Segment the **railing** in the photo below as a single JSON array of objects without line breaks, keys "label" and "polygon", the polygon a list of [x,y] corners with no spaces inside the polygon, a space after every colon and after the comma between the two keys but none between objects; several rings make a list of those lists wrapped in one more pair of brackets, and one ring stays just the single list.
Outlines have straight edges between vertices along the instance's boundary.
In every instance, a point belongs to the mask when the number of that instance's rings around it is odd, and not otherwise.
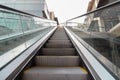
[{"label": "railing", "polygon": [[55,28],[57,24],[56,23],[55,21],[47,20],[49,19],[44,19],[40,17],[24,12],[11,8],[1,5],[0,6],[0,70],[1,70],[6,66],[18,56],[20,55],[27,49],[41,39],[48,33]]},{"label": "railing", "polygon": [[[111,75],[117,79],[119,78],[120,80],[120,53],[120,33],[120,0],[116,1],[107,5],[101,7],[95,10],[74,18],[70,19],[66,21],[65,25],[67,29],[73,32],[73,34],[77,35],[79,38],[79,42],[98,60]],[[81,50],[81,52],[85,52],[83,51]],[[85,54],[87,53],[82,53]]]}]

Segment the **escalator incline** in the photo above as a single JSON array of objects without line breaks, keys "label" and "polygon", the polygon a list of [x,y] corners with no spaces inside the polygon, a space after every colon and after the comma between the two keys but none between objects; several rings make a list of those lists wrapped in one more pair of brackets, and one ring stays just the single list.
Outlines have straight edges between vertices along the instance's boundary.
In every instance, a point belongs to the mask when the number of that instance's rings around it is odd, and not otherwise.
[{"label": "escalator incline", "polygon": [[34,62],[35,60],[35,66],[33,66],[30,68],[24,71],[23,76],[23,80],[88,80],[88,74],[86,70],[82,67],[82,63],[80,58],[77,54],[77,52],[74,47],[70,41],[63,28],[59,28],[58,26],[58,28],[55,32],[46,43],[39,53],[40,54],[36,56]]}]

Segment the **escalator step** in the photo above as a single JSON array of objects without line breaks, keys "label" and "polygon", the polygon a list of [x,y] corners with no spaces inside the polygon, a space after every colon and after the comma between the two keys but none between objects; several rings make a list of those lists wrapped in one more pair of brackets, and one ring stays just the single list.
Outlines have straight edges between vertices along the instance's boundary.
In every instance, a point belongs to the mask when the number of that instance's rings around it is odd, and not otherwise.
[{"label": "escalator step", "polygon": [[61,40],[63,41],[59,40],[48,40],[48,43],[70,43],[70,40]]},{"label": "escalator step", "polygon": [[73,47],[71,43],[48,43],[44,46],[47,48],[69,48]]},{"label": "escalator step", "polygon": [[51,37],[50,40],[69,40],[69,38],[65,37]]},{"label": "escalator step", "polygon": [[77,67],[34,67],[32,68],[31,68],[25,71],[24,73],[23,80],[89,80],[87,79],[88,77],[87,73],[88,74],[83,68]]},{"label": "escalator step", "polygon": [[45,66],[58,67],[72,67],[79,66],[80,65],[80,61],[79,56],[36,56],[35,60],[36,66]]},{"label": "escalator step", "polygon": [[43,56],[44,55],[45,55],[49,56],[47,55],[52,56],[52,55],[55,56],[63,56],[76,55],[77,52],[76,51],[74,48],[42,48],[41,52]]}]

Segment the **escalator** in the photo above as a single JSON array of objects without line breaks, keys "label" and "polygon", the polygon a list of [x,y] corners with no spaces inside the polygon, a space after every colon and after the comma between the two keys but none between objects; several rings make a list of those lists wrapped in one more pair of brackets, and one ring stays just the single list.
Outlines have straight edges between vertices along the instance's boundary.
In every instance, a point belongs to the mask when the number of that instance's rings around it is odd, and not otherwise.
[{"label": "escalator", "polygon": [[83,63],[81,59],[76,50],[69,39],[69,38],[66,34],[63,28],[62,27],[58,27],[56,31],[55,32],[45,44],[40,50],[33,60],[34,62],[33,61],[34,66],[28,67],[30,68],[24,70],[22,76],[22,80],[88,80],[88,73],[86,69],[84,68]]},{"label": "escalator", "polygon": [[[119,65],[120,58],[119,51],[120,53],[119,42],[119,35],[120,37],[119,28],[119,11],[118,9],[120,1],[119,0],[103,6],[97,8],[97,9],[76,17],[66,20],[67,21],[61,25],[66,26],[64,27],[59,27],[56,29],[57,24],[56,21],[54,21],[42,18],[32,14],[28,13],[12,8],[2,5],[0,5],[1,11],[1,23],[5,23],[4,24],[0,24],[0,30],[1,28],[0,37],[0,80],[120,80],[120,63]],[[116,14],[111,14],[114,12]],[[106,36],[104,34],[105,32]],[[95,25],[90,25],[93,24]]]}]

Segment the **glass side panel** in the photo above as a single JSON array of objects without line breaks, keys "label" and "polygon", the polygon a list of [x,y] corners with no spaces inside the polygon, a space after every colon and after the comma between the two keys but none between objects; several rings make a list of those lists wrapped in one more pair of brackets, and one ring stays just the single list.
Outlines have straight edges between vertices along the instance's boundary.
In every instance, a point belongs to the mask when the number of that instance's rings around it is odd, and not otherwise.
[{"label": "glass side panel", "polygon": [[39,40],[44,36],[56,26],[56,22],[54,21],[38,18],[30,16],[27,15],[14,12],[1,10],[0,13],[0,62],[1,60],[0,64],[0,68],[1,68],[11,61],[13,59],[19,55],[23,53],[22,52]]},{"label": "glass side panel", "polygon": [[[88,15],[82,16],[84,17],[76,18],[77,19],[67,21],[65,25],[72,31],[76,34],[91,46],[96,50],[103,56],[115,65],[118,67],[115,70],[113,66],[113,68],[118,76],[120,76],[119,67],[120,69],[120,4],[116,4],[116,5],[103,9],[100,10],[95,12]],[[89,46],[86,47],[89,49]]]}]

